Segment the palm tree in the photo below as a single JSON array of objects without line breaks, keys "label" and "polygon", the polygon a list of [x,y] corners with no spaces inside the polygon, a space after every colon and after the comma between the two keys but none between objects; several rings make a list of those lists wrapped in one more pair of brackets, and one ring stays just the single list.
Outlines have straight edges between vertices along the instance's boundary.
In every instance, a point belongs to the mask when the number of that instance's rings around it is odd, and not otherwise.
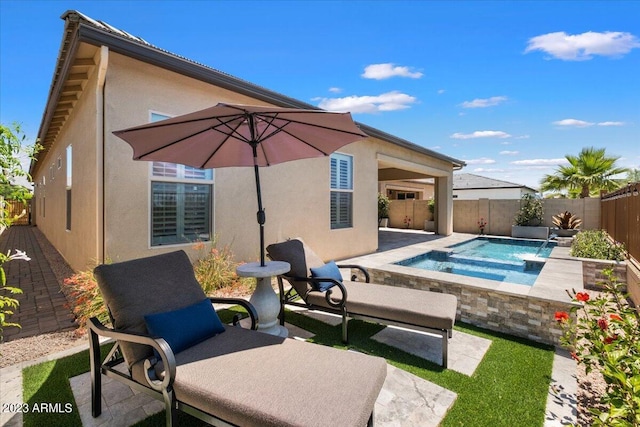
[{"label": "palm tree", "polygon": [[541,191],[560,191],[565,190],[569,193],[569,197],[578,198],[585,198],[602,190],[611,191],[620,187],[626,180],[613,178],[613,176],[629,172],[627,168],[618,167],[614,164],[620,157],[607,157],[604,148],[598,149],[592,147],[582,148],[578,156],[566,155],[569,165],[560,165],[555,173],[544,177],[541,182]]},{"label": "palm tree", "polygon": [[637,169],[633,168],[628,170],[626,180],[627,184],[628,183],[640,182],[640,169]]}]

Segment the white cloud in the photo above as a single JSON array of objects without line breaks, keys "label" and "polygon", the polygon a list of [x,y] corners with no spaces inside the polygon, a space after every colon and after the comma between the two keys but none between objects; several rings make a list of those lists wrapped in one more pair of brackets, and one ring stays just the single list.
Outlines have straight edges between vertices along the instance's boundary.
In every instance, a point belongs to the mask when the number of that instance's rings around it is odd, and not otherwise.
[{"label": "white cloud", "polygon": [[443,89],[441,89],[437,91],[437,94],[440,95],[445,93],[447,91]]},{"label": "white cloud", "polygon": [[524,135],[523,135],[515,137],[515,139],[529,139],[530,137],[530,135],[526,134]]},{"label": "white cloud", "polygon": [[519,151],[508,151],[507,150],[499,152],[500,155],[515,155],[519,154]]},{"label": "white cloud", "polygon": [[469,165],[478,164],[492,164],[496,163],[496,161],[492,159],[484,157],[476,159],[463,160]]},{"label": "white cloud", "polygon": [[341,93],[342,91],[342,89],[338,87],[331,87],[330,89],[329,87],[329,92],[334,93]]},{"label": "white cloud", "polygon": [[374,113],[378,112],[400,110],[410,108],[410,105],[418,100],[414,97],[397,91],[393,91],[374,96],[350,96],[339,98],[314,98],[313,100],[318,102],[318,107],[329,111],[359,113]]},{"label": "white cloud", "polygon": [[490,98],[482,99],[475,99],[472,101],[465,101],[460,105],[464,108],[484,108],[498,105],[508,100],[507,96],[495,96]]},{"label": "white cloud", "polygon": [[409,67],[403,66],[396,66],[392,63],[384,63],[380,64],[373,64],[366,66],[363,74],[361,75],[363,78],[381,80],[397,76],[417,79],[422,77],[423,73],[411,70]]},{"label": "white cloud", "polygon": [[636,36],[626,32],[590,32],[574,35],[569,35],[564,32],[558,32],[550,33],[534,37],[529,40],[525,53],[537,50],[545,52],[555,58],[563,60],[576,61],[588,60],[592,59],[594,55],[598,55],[610,57],[619,57],[640,46],[640,42]]},{"label": "white cloud", "polygon": [[491,173],[496,173],[505,172],[505,169],[495,168],[477,168],[473,169],[474,172]]},{"label": "white cloud", "polygon": [[566,158],[556,158],[554,159],[537,159],[521,160],[510,162],[510,164],[524,166],[547,166],[551,165],[553,166],[563,164],[567,164],[568,162]]},{"label": "white cloud", "polygon": [[589,127],[594,125],[594,123],[588,122],[582,120],[574,119],[562,119],[564,120],[555,121],[551,123],[558,126],[569,127]]},{"label": "white cloud", "polygon": [[496,137],[499,138],[507,138],[512,136],[506,132],[500,131],[494,131],[488,130],[486,131],[476,131],[470,134],[463,134],[458,132],[451,135],[450,138],[457,139],[465,139],[486,138]]},{"label": "white cloud", "polygon": [[599,126],[606,126],[604,127],[613,126],[623,126],[624,124],[624,122],[614,121],[606,121],[604,122],[600,122],[596,124]]}]

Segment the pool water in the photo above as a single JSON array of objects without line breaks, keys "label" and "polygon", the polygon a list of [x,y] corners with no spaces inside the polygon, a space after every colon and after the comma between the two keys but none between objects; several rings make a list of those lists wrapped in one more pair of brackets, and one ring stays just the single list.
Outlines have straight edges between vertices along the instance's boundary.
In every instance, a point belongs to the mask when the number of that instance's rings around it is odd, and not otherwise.
[{"label": "pool water", "polygon": [[544,242],[524,240],[479,237],[466,242],[450,246],[446,251],[432,251],[395,263],[401,265],[428,270],[437,271],[532,286],[534,284],[544,264],[544,258],[548,257],[556,243],[551,241],[544,248],[540,250]]}]

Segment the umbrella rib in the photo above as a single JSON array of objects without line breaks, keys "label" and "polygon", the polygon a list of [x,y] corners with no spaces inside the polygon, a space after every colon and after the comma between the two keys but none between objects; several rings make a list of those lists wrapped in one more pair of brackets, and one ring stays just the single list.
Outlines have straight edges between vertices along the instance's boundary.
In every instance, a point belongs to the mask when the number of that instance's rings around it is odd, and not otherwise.
[{"label": "umbrella rib", "polygon": [[227,122],[221,122],[220,125],[227,127],[230,131],[230,133],[224,132],[218,128],[218,126],[213,127],[210,129],[219,132],[226,136],[214,151],[207,158],[202,164],[200,168],[202,169],[215,155],[228,141],[231,136],[235,135],[239,136],[241,140],[248,143],[248,140],[241,135],[241,134],[236,131],[241,126],[242,122],[238,120],[237,126],[233,127],[228,124],[231,120]]},{"label": "umbrella rib", "polygon": [[[274,116],[265,116],[272,119],[269,121],[269,125],[277,128],[267,136],[263,138],[262,137],[266,131],[266,128],[261,136],[261,140],[265,140],[280,132],[286,133],[288,135],[294,138],[304,144],[316,150],[324,155],[328,155],[328,153],[316,147],[302,139],[284,129],[286,126],[292,123],[296,123],[308,125],[320,128],[330,129],[335,130],[335,129],[328,127],[321,126],[311,125],[307,123],[298,121],[293,121],[286,119],[288,122],[281,126],[272,123],[278,117]],[[267,164],[269,163],[264,148],[261,148],[267,160]]]}]

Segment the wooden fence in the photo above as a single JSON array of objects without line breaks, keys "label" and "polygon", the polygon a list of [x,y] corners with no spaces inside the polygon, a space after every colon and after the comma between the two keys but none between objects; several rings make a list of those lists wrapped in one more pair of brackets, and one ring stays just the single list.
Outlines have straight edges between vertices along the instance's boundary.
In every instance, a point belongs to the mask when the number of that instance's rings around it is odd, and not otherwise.
[{"label": "wooden fence", "polygon": [[601,195],[601,219],[600,228],[606,230],[609,235],[616,241],[623,243],[629,253],[635,260],[640,261],[640,182],[636,182],[616,191]]},{"label": "wooden fence", "polygon": [[[30,207],[29,203],[25,203],[18,201],[9,200],[5,200],[5,207],[7,214],[9,218],[13,218],[20,215],[20,217],[12,222],[12,225],[29,225],[30,211]],[[24,215],[21,215],[24,210]]]}]

